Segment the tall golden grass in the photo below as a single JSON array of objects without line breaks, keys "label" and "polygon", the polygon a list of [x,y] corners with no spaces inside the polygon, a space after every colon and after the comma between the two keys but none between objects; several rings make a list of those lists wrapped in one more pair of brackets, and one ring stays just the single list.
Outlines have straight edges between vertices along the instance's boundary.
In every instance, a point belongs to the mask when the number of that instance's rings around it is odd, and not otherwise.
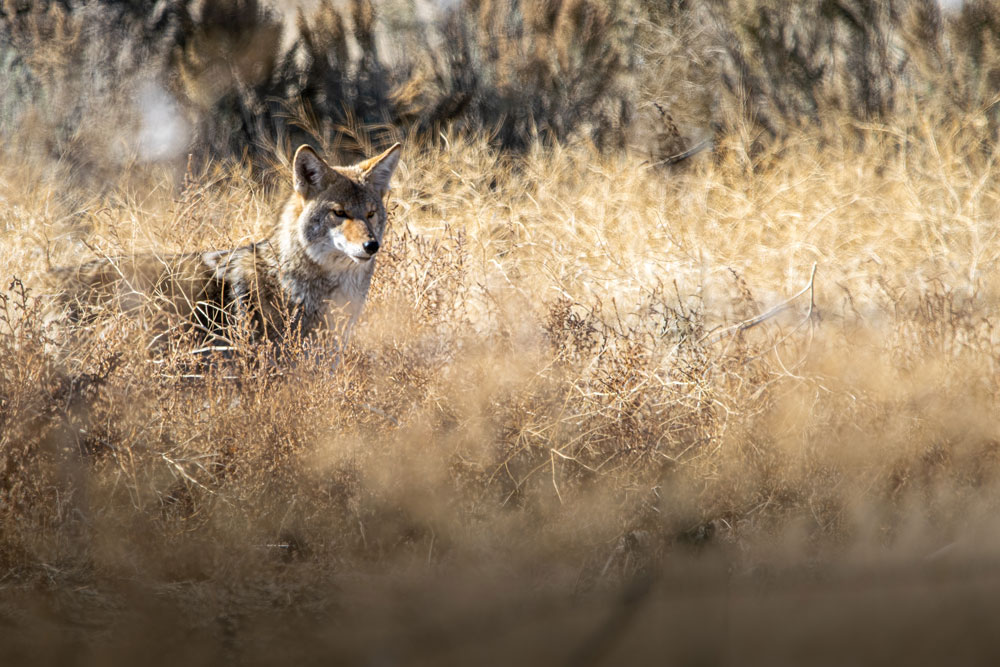
[{"label": "tall golden grass", "polygon": [[[598,147],[588,131],[534,138],[513,154],[487,132],[412,126],[390,201],[390,223],[363,318],[342,351],[333,333],[291,343],[276,365],[271,351],[245,342],[232,358],[207,364],[182,338],[152,349],[144,323],[114,313],[75,332],[43,324],[45,268],[154,249],[163,253],[235,246],[265,236],[290,190],[286,147],[273,140],[273,167],[225,156],[164,166],[108,154],[99,185],[15,141],[0,149],[0,551],[0,662],[40,664],[306,662],[450,664],[693,662],[714,664],[987,663],[999,657],[990,624],[997,611],[1000,484],[998,162],[991,102],[966,89],[966,108],[896,88],[894,113],[860,114],[821,85],[822,113],[795,122],[760,116],[779,81],[759,82],[715,130],[714,146],[676,167],[656,166],[664,150]],[[650,45],[696,28],[671,2]],[[771,4],[713,4],[761,28]],[[378,127],[368,136],[331,136],[330,153],[398,131]],[[687,85],[707,75],[696,63],[677,74]],[[667,57],[661,71],[685,69]],[[990,9],[970,1],[966,14]]]},{"label": "tall golden grass", "polygon": [[[256,363],[253,347],[226,365],[192,367],[182,343],[161,354],[148,353],[141,325],[111,314],[98,331],[76,335],[61,356],[51,354],[31,285],[44,266],[155,248],[162,251],[234,245],[264,235],[288,188],[262,188],[239,166],[189,174],[178,191],[167,180],[142,194],[125,189],[65,211],[59,190],[8,158],[3,165],[3,275],[19,277],[2,304],[1,547],[12,626],[54,630],[81,623],[122,640],[108,643],[79,631],[90,651],[125,651],[134,603],[169,629],[171,658],[216,650],[273,657],[299,632],[342,658],[381,654],[461,662],[514,633],[497,662],[537,648],[549,659],[659,650],[651,617],[688,627],[675,595],[689,601],[707,627],[677,635],[683,654],[710,656],[757,647],[762,660],[784,655],[781,645],[757,646],[751,629],[762,612],[778,623],[789,604],[755,591],[802,595],[821,617],[847,622],[874,595],[882,606],[865,618],[926,618],[939,594],[961,606],[981,602],[969,571],[991,583],[998,552],[996,262],[997,159],[964,138],[975,117],[951,125],[865,126],[863,149],[806,132],[749,162],[736,143],[678,173],[650,168],[630,153],[602,155],[584,143],[540,148],[513,162],[475,138],[451,137],[444,148],[410,144],[393,194],[391,224],[365,316],[340,359],[328,340],[304,341],[281,368]],[[830,626],[797,619],[790,646],[822,646]],[[704,638],[722,614],[731,624],[724,638]],[[620,605],[613,595],[623,585],[636,600]],[[844,652],[877,639],[872,629]],[[15,657],[27,640],[8,634]],[[842,583],[862,598],[840,600]],[[986,641],[964,647],[981,658]],[[177,647],[191,631],[199,641]]]}]

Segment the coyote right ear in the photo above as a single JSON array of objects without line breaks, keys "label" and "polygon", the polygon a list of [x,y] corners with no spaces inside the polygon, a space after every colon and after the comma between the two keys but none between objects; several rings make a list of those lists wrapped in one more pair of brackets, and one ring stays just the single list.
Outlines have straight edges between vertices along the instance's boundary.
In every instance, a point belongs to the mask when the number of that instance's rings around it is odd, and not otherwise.
[{"label": "coyote right ear", "polygon": [[294,185],[295,191],[304,197],[308,197],[322,189],[325,184],[329,168],[310,146],[302,145],[296,151],[293,162],[294,178]]},{"label": "coyote right ear", "polygon": [[399,162],[402,145],[398,142],[378,156],[366,160],[358,164],[370,184],[384,197],[388,190],[391,178]]}]

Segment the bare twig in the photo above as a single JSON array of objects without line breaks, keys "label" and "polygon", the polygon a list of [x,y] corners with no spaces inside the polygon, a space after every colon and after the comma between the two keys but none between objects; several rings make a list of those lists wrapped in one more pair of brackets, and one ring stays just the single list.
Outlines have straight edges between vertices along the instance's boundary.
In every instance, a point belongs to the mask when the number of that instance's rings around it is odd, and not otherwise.
[{"label": "bare twig", "polygon": [[810,302],[806,317],[803,322],[811,318],[815,309],[814,292],[814,281],[818,264],[814,262],[808,284],[799,292],[773,307],[764,313],[719,331],[705,334],[697,343],[706,342],[711,345],[727,336],[747,330],[781,313],[797,299],[808,292],[810,296]]},{"label": "bare twig", "polygon": [[660,160],[642,165],[645,168],[651,168],[676,164],[696,155],[706,149],[711,147],[714,143],[712,139],[705,139],[700,142],[691,148],[678,154],[670,156]]}]

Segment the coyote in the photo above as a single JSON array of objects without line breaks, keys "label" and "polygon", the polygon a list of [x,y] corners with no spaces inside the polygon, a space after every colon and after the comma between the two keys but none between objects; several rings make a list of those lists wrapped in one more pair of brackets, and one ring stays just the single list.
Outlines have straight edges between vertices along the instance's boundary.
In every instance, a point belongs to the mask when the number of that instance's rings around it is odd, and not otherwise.
[{"label": "coyote", "polygon": [[49,275],[57,306],[48,318],[82,322],[109,308],[134,313],[165,315],[198,335],[205,344],[216,347],[224,346],[238,326],[255,340],[280,341],[287,332],[296,331],[305,337],[323,325],[349,327],[359,314],[366,298],[374,268],[374,256],[380,248],[387,219],[385,197],[402,148],[398,143],[379,155],[351,166],[330,166],[306,144],[297,149],[293,160],[294,189],[269,239],[234,249],[165,256],[151,254],[93,260],[77,267],[56,269]]}]

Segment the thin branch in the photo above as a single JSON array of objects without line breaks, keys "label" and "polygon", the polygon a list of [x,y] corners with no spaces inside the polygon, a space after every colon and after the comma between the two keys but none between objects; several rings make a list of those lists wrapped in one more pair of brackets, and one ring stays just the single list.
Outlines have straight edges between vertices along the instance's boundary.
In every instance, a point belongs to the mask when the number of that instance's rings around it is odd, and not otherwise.
[{"label": "thin branch", "polygon": [[701,343],[707,340],[708,344],[713,344],[723,338],[752,328],[777,315],[786,309],[797,299],[808,292],[810,296],[810,301],[806,319],[811,318],[815,308],[814,293],[814,281],[818,264],[814,262],[808,284],[801,290],[794,295],[770,309],[766,312],[717,332],[705,334],[697,343]]}]

